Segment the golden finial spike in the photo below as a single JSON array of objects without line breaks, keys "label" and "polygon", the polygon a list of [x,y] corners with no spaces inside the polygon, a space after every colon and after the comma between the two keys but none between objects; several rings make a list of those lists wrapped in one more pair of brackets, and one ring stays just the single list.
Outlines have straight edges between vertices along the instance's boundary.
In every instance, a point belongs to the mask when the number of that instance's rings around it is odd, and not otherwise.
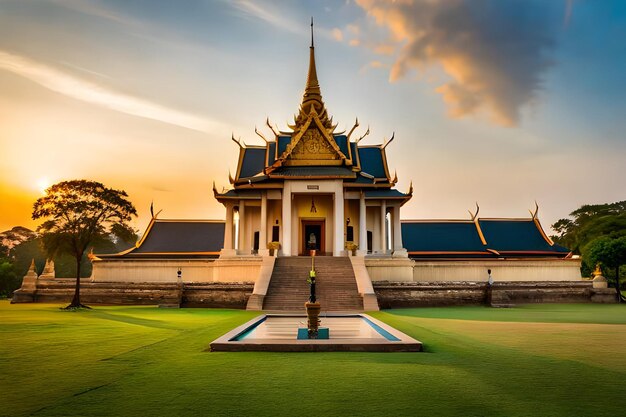
[{"label": "golden finial spike", "polygon": [[471,217],[472,222],[473,221],[476,221],[479,211],[479,206],[477,202],[476,203],[476,211],[477,212],[473,213],[469,210],[468,211]]},{"label": "golden finial spike", "polygon": [[231,140],[238,144],[240,148],[243,148],[242,144],[236,139],[235,139],[234,135],[234,131],[231,136]]},{"label": "golden finial spike", "polygon": [[354,142],[357,143],[357,144],[370,133],[370,129],[369,124],[367,130],[368,131],[366,131],[364,135],[363,135]]},{"label": "golden finial spike", "polygon": [[263,134],[259,132],[256,126],[255,127],[255,133],[263,139],[265,143],[268,143],[268,140],[262,135]]},{"label": "golden finial spike", "polygon": [[539,207],[537,202],[535,199],[535,209],[534,213],[530,209],[529,211],[533,220],[537,218]]},{"label": "golden finial spike", "polygon": [[266,121],[267,126],[270,128],[277,138],[279,135],[278,130],[273,127],[270,122],[269,118],[267,118]]},{"label": "golden finial spike", "polygon": [[296,119],[296,129],[304,125],[310,114],[314,111],[318,115],[320,120],[325,128],[330,129],[333,127],[332,121],[330,121],[322,99],[321,92],[316,71],[313,31],[313,18],[311,24],[311,35],[310,58],[307,79],[302,101],[298,115]]},{"label": "golden finial spike", "polygon": [[359,125],[358,118],[356,118],[355,123],[354,125],[350,131],[347,136],[347,140],[349,141],[352,134]]},{"label": "golden finial spike", "polygon": [[395,136],[395,132],[393,132],[391,138],[389,140],[385,140],[382,146],[382,149],[386,148],[386,146],[394,140]]}]

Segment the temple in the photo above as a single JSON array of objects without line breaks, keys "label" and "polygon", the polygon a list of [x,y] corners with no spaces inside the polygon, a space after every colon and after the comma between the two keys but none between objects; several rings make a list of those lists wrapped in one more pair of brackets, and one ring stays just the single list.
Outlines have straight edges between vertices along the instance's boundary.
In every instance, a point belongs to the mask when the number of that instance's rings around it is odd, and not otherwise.
[{"label": "temple", "polygon": [[[362,145],[361,141],[369,132],[357,136],[358,119],[348,132],[338,130],[323,100],[315,60],[315,47],[311,38],[308,73],[302,99],[292,124],[281,130],[266,121],[270,136],[254,129],[264,145],[248,145],[232,136],[240,151],[235,176],[229,175],[230,188],[219,190],[213,182],[214,198],[226,208],[225,220],[169,220],[153,217],[142,238],[135,247],[121,253],[92,255],[93,267],[91,285],[124,284],[126,298],[131,288],[179,283],[179,304],[277,310],[299,309],[306,298],[306,279],[311,253],[315,250],[321,303],[329,310],[375,310],[381,307],[475,303],[483,302],[487,282],[499,283],[506,296],[531,301],[575,301],[590,298],[590,284],[581,282],[580,261],[565,248],[555,244],[545,233],[538,219],[538,207],[526,218],[480,219],[478,206],[468,219],[448,220],[401,220],[401,209],[412,197],[413,185],[407,191],[396,190],[397,174],[391,175],[385,149],[394,141],[394,134],[377,145]],[[134,300],[145,301],[137,291]]]},{"label": "temple", "polygon": [[[223,255],[246,254],[268,254],[268,247],[280,247],[281,256],[307,255],[312,248],[319,254],[345,256],[347,250],[356,250],[360,253],[386,254],[406,257],[408,252],[403,248],[400,209],[411,198],[412,190],[404,193],[393,188],[398,178],[390,176],[385,149],[393,141],[393,136],[380,145],[359,146],[359,143],[369,132],[355,139],[354,132],[359,125],[357,121],[348,133],[338,131],[323,102],[315,64],[315,49],[312,43],[306,85],[298,113],[286,131],[280,131],[268,124],[274,137],[267,138],[257,132],[265,142],[265,146],[247,146],[233,138],[240,148],[236,176],[229,179],[233,188],[225,192],[214,191],[215,198],[226,207],[226,220]],[[235,229],[234,222],[236,216],[239,221]]]}]

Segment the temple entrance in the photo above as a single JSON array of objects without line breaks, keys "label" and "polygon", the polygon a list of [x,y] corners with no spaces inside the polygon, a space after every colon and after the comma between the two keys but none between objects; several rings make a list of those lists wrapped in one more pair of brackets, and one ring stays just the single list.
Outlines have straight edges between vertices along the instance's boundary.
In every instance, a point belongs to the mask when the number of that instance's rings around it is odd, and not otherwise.
[{"label": "temple entrance", "polygon": [[309,250],[315,249],[317,255],[323,255],[325,252],[325,220],[302,220],[302,232],[301,236],[302,242],[302,251],[301,255],[309,255]]}]

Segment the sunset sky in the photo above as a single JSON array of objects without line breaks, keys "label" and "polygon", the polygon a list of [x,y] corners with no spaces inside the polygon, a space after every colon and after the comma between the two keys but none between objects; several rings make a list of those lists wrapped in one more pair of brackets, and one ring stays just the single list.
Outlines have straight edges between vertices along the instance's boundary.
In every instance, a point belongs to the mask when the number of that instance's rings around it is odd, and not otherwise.
[{"label": "sunset sky", "polygon": [[310,16],[314,16],[317,71],[327,109],[341,129],[350,128],[358,116],[361,135],[370,125],[371,133],[361,144],[380,143],[395,131],[395,140],[387,149],[391,171],[397,170],[399,190],[406,191],[413,180],[414,197],[403,209],[403,218],[468,218],[478,201],[481,217],[526,217],[537,200],[545,227],[582,204],[626,200],[626,1],[403,0],[279,1],[33,0],[0,0],[0,232],[17,225],[37,227],[30,217],[32,204],[46,186],[67,179],[93,179],[127,192],[140,213],[135,226],[142,230],[147,225],[151,200],[163,218],[224,219],[224,209],[212,197],[212,182],[228,187],[228,171],[236,168],[238,148],[230,139],[232,132],[248,144],[261,144],[253,129],[263,127],[267,116],[283,130],[298,108],[307,75]]}]

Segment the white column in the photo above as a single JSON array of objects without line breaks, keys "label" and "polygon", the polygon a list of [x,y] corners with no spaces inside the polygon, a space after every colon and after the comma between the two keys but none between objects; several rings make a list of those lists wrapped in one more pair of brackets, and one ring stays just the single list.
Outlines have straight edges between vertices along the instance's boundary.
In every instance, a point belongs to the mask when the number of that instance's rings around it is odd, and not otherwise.
[{"label": "white column", "polygon": [[335,191],[334,198],[334,233],[333,256],[340,256],[344,250],[344,232],[345,234],[344,225],[344,204],[343,206],[344,199],[343,192],[343,188]]},{"label": "white column", "polygon": [[291,224],[292,202],[292,198],[290,186],[286,181],[283,188],[282,203],[282,235],[283,241],[281,242],[282,256],[291,256]]},{"label": "white column", "polygon": [[232,204],[225,204],[226,212],[226,217],[224,237],[224,245],[223,249],[229,250],[233,250],[233,208]]},{"label": "white column", "polygon": [[400,212],[400,207],[394,207],[392,216],[393,218],[393,247],[394,251],[402,250],[403,248],[401,229]]},{"label": "white column", "polygon": [[238,246],[239,254],[242,254],[245,248],[245,241],[244,243],[245,237],[245,204],[244,200],[239,200],[239,227]]},{"label": "white column", "polygon": [[367,252],[367,229],[366,207],[364,195],[362,191],[360,195],[359,216],[359,255],[365,255]]},{"label": "white column", "polygon": [[259,245],[259,254],[264,255],[269,254],[269,250],[267,248],[267,241],[268,243],[267,234],[267,194],[265,191],[261,191],[261,205],[260,222]]},{"label": "white column", "polygon": [[381,200],[381,208],[380,231],[380,242],[381,251],[384,252],[387,250],[386,244],[386,202],[385,200]]},{"label": "white column", "polygon": [[291,252],[294,256],[299,254],[299,232],[300,226],[297,207],[297,204],[294,204],[295,196],[292,192],[291,197],[292,204],[291,205],[291,217],[290,215],[291,223]]}]

